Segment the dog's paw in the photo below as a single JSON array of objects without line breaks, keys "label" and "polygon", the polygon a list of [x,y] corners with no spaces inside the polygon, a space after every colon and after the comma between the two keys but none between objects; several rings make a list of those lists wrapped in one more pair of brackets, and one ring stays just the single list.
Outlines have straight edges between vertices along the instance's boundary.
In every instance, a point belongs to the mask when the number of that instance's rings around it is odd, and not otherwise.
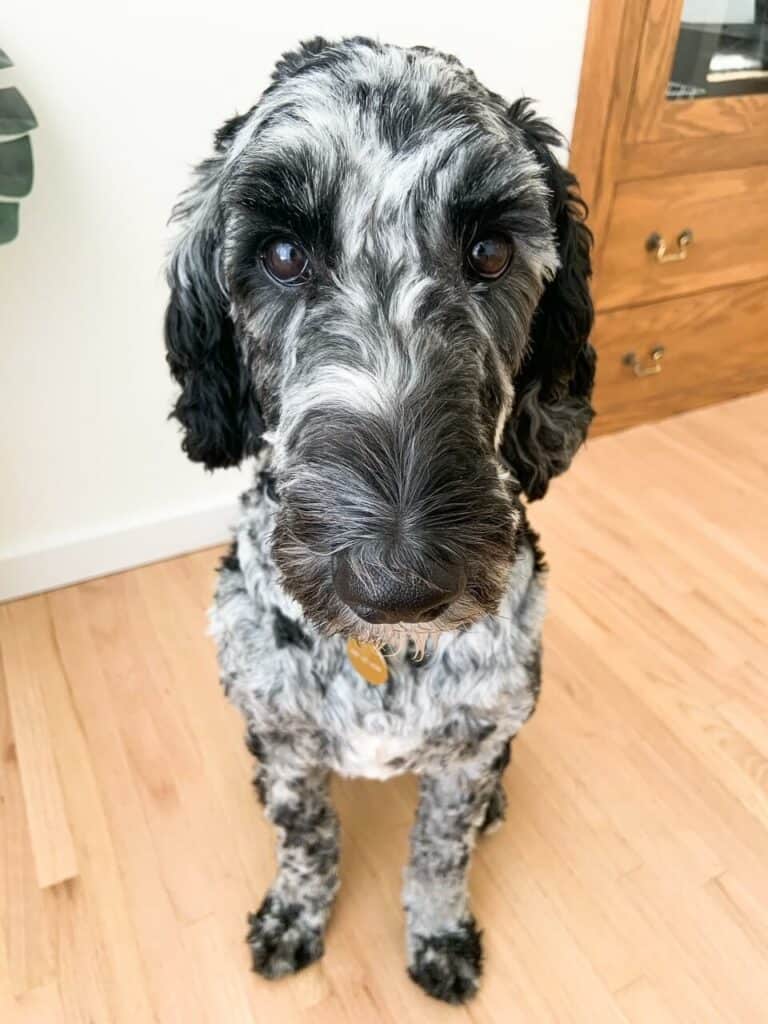
[{"label": "dog's paw", "polygon": [[408,970],[410,977],[430,995],[452,1004],[459,1004],[467,1001],[476,993],[482,971],[482,950],[481,937],[473,919],[469,918],[461,923],[456,929],[427,936],[414,936],[412,942],[413,957]]},{"label": "dog's paw", "polygon": [[247,941],[251,951],[253,969],[264,977],[275,978],[299,971],[321,957],[324,951],[323,934],[317,928],[308,925],[304,917],[305,910],[300,903],[286,903],[273,894],[268,894],[257,913],[249,915]]}]

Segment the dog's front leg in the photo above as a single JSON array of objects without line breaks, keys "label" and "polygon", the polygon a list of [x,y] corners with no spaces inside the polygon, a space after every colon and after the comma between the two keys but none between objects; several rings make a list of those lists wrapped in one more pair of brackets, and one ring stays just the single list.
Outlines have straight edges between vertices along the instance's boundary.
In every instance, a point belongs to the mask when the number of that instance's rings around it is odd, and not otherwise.
[{"label": "dog's front leg", "polygon": [[330,800],[328,772],[319,766],[299,763],[277,750],[269,751],[269,758],[260,765],[256,783],[268,817],[276,827],[278,839],[277,859],[278,867],[277,875],[259,910],[250,916],[247,940],[251,950],[254,970],[267,977],[273,978],[297,971],[319,958],[324,952],[323,936],[338,886],[339,826],[336,814]]},{"label": "dog's front leg", "polygon": [[421,777],[419,806],[411,837],[411,855],[405,878],[404,899],[406,913],[409,974],[428,994],[452,1003],[462,1003],[476,992],[482,969],[481,939],[469,905],[468,874],[470,855],[477,834],[485,822],[490,802],[495,795],[506,760],[506,744],[487,759],[455,765]]}]

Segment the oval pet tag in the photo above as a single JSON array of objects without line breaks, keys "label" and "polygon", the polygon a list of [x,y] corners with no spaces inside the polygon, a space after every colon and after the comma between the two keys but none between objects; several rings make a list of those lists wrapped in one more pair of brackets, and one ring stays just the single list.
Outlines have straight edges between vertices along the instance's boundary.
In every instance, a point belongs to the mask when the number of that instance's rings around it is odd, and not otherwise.
[{"label": "oval pet tag", "polygon": [[350,662],[355,669],[369,684],[380,685],[387,682],[389,673],[387,664],[381,652],[372,644],[360,642],[350,637],[347,646],[347,651]]}]

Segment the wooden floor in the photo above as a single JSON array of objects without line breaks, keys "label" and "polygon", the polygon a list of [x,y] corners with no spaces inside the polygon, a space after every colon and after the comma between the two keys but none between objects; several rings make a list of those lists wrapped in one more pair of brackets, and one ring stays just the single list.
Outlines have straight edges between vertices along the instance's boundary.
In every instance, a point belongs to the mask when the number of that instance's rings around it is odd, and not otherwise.
[{"label": "wooden floor", "polygon": [[510,806],[508,825],[478,845],[472,879],[475,909],[485,931],[487,966],[481,995],[465,1009],[449,1009],[425,997],[405,976],[399,890],[416,790],[411,779],[388,783],[345,781],[336,786],[344,833],[343,885],[323,961],[292,979],[270,984],[250,973],[243,939],[246,911],[255,908],[273,873],[272,837],[252,794],[241,723],[218,690],[212,646],[203,629],[217,551],[207,551],[0,607],[5,688],[0,696],[2,871],[0,882],[0,1021],[212,1024],[476,1021],[671,1024],[768,1022],[768,693],[766,652],[768,600],[768,398],[765,394],[595,441],[532,514],[552,565],[543,697],[537,714],[520,736],[507,780]]}]

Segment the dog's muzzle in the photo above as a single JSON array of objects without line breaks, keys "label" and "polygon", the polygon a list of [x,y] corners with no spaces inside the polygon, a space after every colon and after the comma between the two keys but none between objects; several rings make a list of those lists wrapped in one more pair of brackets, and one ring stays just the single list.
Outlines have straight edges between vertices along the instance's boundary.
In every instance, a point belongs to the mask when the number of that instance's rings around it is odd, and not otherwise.
[{"label": "dog's muzzle", "polygon": [[421,573],[406,571],[395,572],[371,565],[366,565],[365,559],[351,558],[349,553],[342,552],[333,559],[333,585],[338,596],[358,617],[371,624],[390,623],[424,623],[438,618],[463,591],[466,583],[465,573],[460,565],[439,564],[431,561],[425,562]]}]

